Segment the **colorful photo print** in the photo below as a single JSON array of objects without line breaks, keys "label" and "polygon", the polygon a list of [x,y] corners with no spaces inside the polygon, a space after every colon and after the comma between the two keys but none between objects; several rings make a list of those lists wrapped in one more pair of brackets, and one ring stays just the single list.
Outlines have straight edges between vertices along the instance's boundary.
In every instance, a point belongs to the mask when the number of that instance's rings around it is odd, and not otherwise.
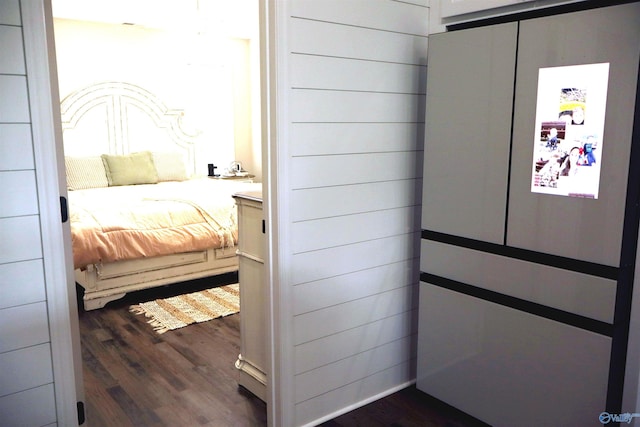
[{"label": "colorful photo print", "polygon": [[540,69],[539,73],[536,116],[536,131],[533,142],[533,154],[531,191],[537,193],[597,199],[598,195],[603,148],[603,136],[609,68],[609,63],[547,68]]}]

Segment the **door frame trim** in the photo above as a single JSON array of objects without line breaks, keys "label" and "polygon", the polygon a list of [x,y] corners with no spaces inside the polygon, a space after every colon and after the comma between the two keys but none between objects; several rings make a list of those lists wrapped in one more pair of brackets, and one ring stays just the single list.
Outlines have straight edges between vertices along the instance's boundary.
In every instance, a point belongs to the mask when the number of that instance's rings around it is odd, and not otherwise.
[{"label": "door frame trim", "polygon": [[20,0],[22,20],[34,159],[42,242],[42,247],[52,360],[57,421],[58,425],[79,425],[78,402],[85,400],[82,382],[82,367],[77,307],[75,295],[75,282],[72,269],[71,237],[69,223],[61,223],[60,197],[67,197],[64,175],[64,159],[62,151],[62,137],[55,57],[51,0],[39,1]]}]

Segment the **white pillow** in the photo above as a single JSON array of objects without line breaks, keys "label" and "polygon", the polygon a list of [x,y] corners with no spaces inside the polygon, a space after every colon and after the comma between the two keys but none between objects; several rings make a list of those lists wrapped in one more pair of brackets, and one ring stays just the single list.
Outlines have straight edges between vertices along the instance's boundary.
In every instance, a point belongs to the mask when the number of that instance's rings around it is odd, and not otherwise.
[{"label": "white pillow", "polygon": [[93,156],[89,157],[65,157],[65,161],[67,185],[69,190],[78,190],[83,189],[108,187],[109,183],[107,178],[102,159],[100,156]]},{"label": "white pillow", "polygon": [[183,181],[188,179],[183,155],[179,153],[159,152],[154,152],[153,157],[158,175],[158,181]]}]

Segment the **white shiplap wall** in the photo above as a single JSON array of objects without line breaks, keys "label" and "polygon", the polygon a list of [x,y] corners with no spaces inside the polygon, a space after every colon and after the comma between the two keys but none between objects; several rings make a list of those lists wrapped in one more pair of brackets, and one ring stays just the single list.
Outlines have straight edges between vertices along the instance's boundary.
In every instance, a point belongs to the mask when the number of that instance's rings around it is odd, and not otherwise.
[{"label": "white shiplap wall", "polygon": [[287,145],[289,154],[290,236],[292,320],[294,425],[314,424],[409,384],[415,377],[415,312],[417,304],[419,217],[428,23],[427,0],[404,1],[380,0],[291,0],[285,22],[287,42]]},{"label": "white shiplap wall", "polygon": [[21,17],[18,0],[0,0],[0,105],[0,424],[10,426],[17,425],[34,426],[55,425],[56,421],[52,359],[47,311],[43,257],[30,119]]}]

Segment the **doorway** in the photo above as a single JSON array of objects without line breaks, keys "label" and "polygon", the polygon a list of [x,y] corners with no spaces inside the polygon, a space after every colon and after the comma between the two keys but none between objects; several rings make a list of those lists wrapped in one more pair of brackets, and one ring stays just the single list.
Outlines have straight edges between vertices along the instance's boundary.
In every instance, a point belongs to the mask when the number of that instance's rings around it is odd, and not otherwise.
[{"label": "doorway", "polygon": [[[169,99],[185,102],[193,115],[185,116],[185,125],[210,124],[212,115],[222,117],[217,127],[205,130],[209,134],[224,135],[231,144],[219,144],[214,147],[201,147],[200,155],[221,158],[221,167],[238,159],[260,180],[262,176],[259,131],[247,132],[246,129],[259,129],[259,96],[252,96],[251,105],[235,102],[237,96],[248,87],[241,84],[226,85],[210,81],[212,68],[237,79],[242,61],[251,65],[249,73],[243,68],[246,80],[259,81],[258,41],[236,37],[230,44],[239,47],[230,55],[236,61],[226,68],[214,57],[199,56],[216,46],[210,34],[203,34],[208,27],[193,11],[172,10],[163,14],[150,15],[148,10],[138,10],[128,1],[124,12],[135,19],[124,18],[117,10],[118,3],[109,5],[109,11],[84,11],[79,1],[55,0],[53,6],[58,62],[58,71],[61,98],[82,80],[125,80],[134,77],[158,89]],[[186,385],[189,376],[181,377],[175,373],[178,366],[216,378],[213,373],[217,368],[212,365],[205,365],[202,358],[192,357],[190,362],[178,361],[178,348],[192,356],[200,352],[213,354],[216,340],[229,341],[233,338],[234,322],[231,318],[225,323],[223,337],[218,339],[212,331],[194,332],[190,339],[184,331],[174,335],[192,344],[166,344],[169,340],[147,337],[173,364],[164,366],[147,358],[136,361],[133,357],[142,352],[124,338],[142,338],[136,334],[142,324],[132,324],[125,314],[127,301],[122,300],[119,314],[92,315],[85,328],[97,338],[90,344],[82,342],[85,363],[93,364],[93,375],[100,376],[107,386],[101,390],[86,390],[87,399],[93,391],[123,407],[127,407],[135,420],[154,420],[157,415],[152,414],[144,405],[152,404],[150,394],[127,390],[115,382],[116,378],[108,372],[103,363],[94,357],[99,345],[111,361],[125,362],[119,367],[112,367],[133,387],[132,374],[140,373],[169,385],[185,407],[207,403]],[[202,92],[184,88],[196,79],[211,93],[224,89],[226,99],[231,99],[231,112],[226,108],[211,109],[212,105],[205,102],[206,111],[202,109]],[[115,35],[121,46],[131,44],[125,67],[112,62],[106,67],[92,60],[92,55],[113,57],[123,53],[99,48],[109,44],[108,38]],[[171,84],[163,84],[159,75],[133,66],[136,57],[134,48],[142,49],[145,64],[161,69],[169,75]],[[175,408],[169,398],[158,395],[158,402],[166,404],[159,411],[169,420],[176,416]],[[191,377],[199,388],[211,387],[219,390],[221,386]],[[125,38],[125,33],[138,35],[134,44]],[[91,37],[77,35],[79,28],[92,33]],[[203,171],[209,161],[195,164],[199,171]],[[64,43],[68,36],[75,41],[73,47]],[[147,20],[148,25],[136,24],[136,18]],[[231,13],[223,20],[218,21],[222,24],[229,24]],[[84,65],[72,67],[70,58]],[[98,75],[87,72],[87,68],[98,69]],[[232,281],[234,276],[224,276],[220,281]],[[196,25],[183,25],[194,17]],[[180,55],[167,55],[168,47]],[[159,40],[164,43],[165,49],[157,49]],[[196,11],[206,5],[195,2]],[[238,8],[245,14],[248,8],[244,5]],[[227,362],[232,366],[237,354]],[[217,409],[226,412],[223,405]],[[118,347],[127,350],[119,353]],[[166,23],[168,30],[161,29]],[[151,59],[153,53],[160,55]],[[154,49],[143,49],[152,45]],[[200,286],[195,282],[189,286]],[[201,350],[194,349],[203,344]]]}]

